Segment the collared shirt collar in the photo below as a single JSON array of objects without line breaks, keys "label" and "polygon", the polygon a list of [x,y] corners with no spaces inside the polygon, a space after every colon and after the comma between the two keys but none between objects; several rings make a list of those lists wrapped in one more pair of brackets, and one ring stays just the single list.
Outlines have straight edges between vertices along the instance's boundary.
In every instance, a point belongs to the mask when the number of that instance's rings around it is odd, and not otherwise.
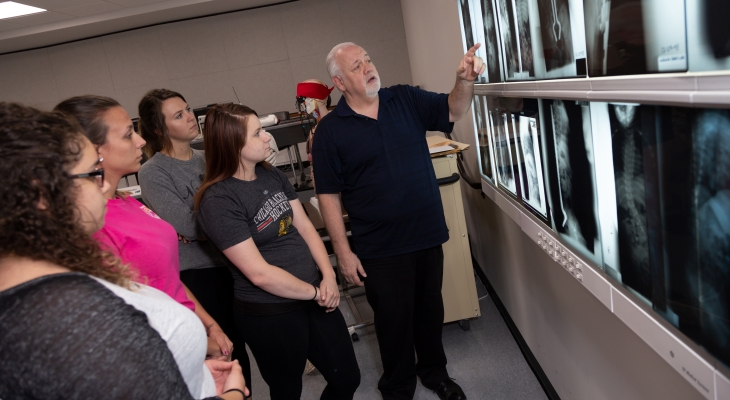
[{"label": "collared shirt collar", "polygon": [[[353,116],[358,115],[351,108],[347,102],[343,94],[338,102],[335,110],[340,117]],[[393,92],[386,88],[381,88],[378,93],[380,105],[382,105],[386,103],[392,99],[394,95]]]}]

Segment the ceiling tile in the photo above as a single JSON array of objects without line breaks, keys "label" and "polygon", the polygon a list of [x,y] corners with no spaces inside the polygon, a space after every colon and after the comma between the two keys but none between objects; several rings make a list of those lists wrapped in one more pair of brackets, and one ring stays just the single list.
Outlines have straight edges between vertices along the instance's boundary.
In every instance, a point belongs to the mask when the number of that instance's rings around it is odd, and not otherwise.
[{"label": "ceiling tile", "polygon": [[13,0],[19,3],[41,8],[48,10],[58,10],[58,9],[74,7],[92,3],[100,1],[98,0]]},{"label": "ceiling tile", "polygon": [[0,31],[4,31],[21,28],[25,26],[18,23],[7,21],[9,20],[0,20]]},{"label": "ceiling tile", "polygon": [[7,20],[12,23],[22,24],[28,26],[33,26],[65,20],[76,18],[75,16],[65,14],[51,11],[50,11],[13,18]]},{"label": "ceiling tile", "polygon": [[157,3],[161,2],[166,0],[108,0],[109,2],[125,7],[133,7],[140,6]]},{"label": "ceiling tile", "polygon": [[107,2],[101,1],[85,5],[61,9],[57,11],[79,17],[81,17],[103,13],[118,10],[124,8],[124,7],[114,4]]}]

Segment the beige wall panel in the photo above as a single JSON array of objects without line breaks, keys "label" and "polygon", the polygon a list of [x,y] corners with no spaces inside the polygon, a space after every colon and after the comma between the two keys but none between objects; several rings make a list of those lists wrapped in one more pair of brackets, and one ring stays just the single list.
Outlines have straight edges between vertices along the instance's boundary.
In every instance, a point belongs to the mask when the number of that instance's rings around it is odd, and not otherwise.
[{"label": "beige wall panel", "polygon": [[189,105],[193,108],[209,104],[231,102],[235,101],[235,97],[231,87],[231,81],[229,71],[225,71],[217,72],[193,77],[171,80],[169,89],[179,92],[185,97]]},{"label": "beige wall panel", "polygon": [[336,0],[306,0],[281,5],[281,11],[282,25],[284,29],[289,58],[296,58],[317,53],[328,53],[335,45],[349,40],[343,34],[341,15]]},{"label": "beige wall panel", "polygon": [[226,61],[222,38],[220,32],[220,27],[217,16],[162,25],[158,26],[161,47],[163,52],[169,79],[177,79],[227,70],[228,66]]},{"label": "beige wall panel", "polygon": [[60,97],[62,100],[75,95],[92,94],[114,96],[114,88],[101,38],[95,38],[52,47],[48,51]]},{"label": "beige wall panel", "polygon": [[[149,90],[159,88],[171,89],[171,85],[169,81],[166,80],[162,80],[157,82],[153,82],[145,85],[125,88],[116,90],[116,94],[114,98],[125,108],[132,118],[138,117],[138,104],[144,94]],[[189,100],[186,94],[183,94],[187,100]]]},{"label": "beige wall panel", "polygon": [[115,89],[119,90],[148,84],[164,80],[168,77],[157,27],[152,27],[101,37]]},{"label": "beige wall panel", "polygon": [[292,76],[289,60],[231,70],[231,79],[235,86],[239,97],[242,103],[252,108],[259,114],[264,114],[279,111],[295,111],[296,83]]},{"label": "beige wall panel", "polygon": [[0,101],[11,101],[29,104],[55,101],[59,101],[59,93],[55,83],[49,57],[45,48],[26,52],[10,54],[2,57],[0,65]]},{"label": "beige wall panel", "polygon": [[405,34],[400,2],[389,0],[373,0],[369,1],[355,0],[338,0],[338,4],[342,21],[343,34],[346,41],[351,41],[363,46],[371,43],[404,38]]},{"label": "beige wall panel", "polygon": [[53,109],[58,103],[56,100],[52,102],[36,103],[32,104],[28,104],[28,105],[43,111],[52,111]]},{"label": "beige wall panel", "polygon": [[[328,52],[325,52],[292,59],[290,61],[292,74],[295,82],[300,82],[309,79],[318,79],[330,87],[334,85],[326,70],[325,61]],[[341,94],[336,88],[331,92],[332,102],[333,105],[339,101]]]},{"label": "beige wall panel", "polygon": [[284,60],[288,58],[286,43],[279,7],[268,7],[218,16],[220,25],[228,67],[232,69]]},{"label": "beige wall panel", "polygon": [[380,42],[368,44],[364,47],[370,56],[380,75],[382,88],[398,84],[413,84],[406,40],[403,38],[398,40]]}]

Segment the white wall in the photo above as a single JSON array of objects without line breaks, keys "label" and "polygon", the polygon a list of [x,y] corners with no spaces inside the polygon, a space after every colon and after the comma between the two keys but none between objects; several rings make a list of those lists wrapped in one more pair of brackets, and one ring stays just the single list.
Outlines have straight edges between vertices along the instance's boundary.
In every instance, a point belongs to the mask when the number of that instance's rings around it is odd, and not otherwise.
[{"label": "white wall", "polygon": [[[483,199],[479,190],[475,190],[462,183],[462,190],[472,251],[528,345],[561,398],[565,400],[630,399],[699,399],[703,397],[644,342],[574,279],[560,268],[504,213],[489,199]],[[401,4],[414,83],[431,90],[448,92],[453,84],[456,66],[463,55],[456,0],[401,0]],[[475,140],[471,112],[454,129],[455,139],[473,145],[465,154],[470,179],[478,178]]]},{"label": "white wall", "polygon": [[[296,83],[305,79],[316,78],[331,84],[324,65],[325,56],[336,43],[354,41],[366,47],[378,66],[384,85],[411,82],[403,21],[399,2],[386,0],[359,1],[353,0],[302,0],[296,2],[138,29],[51,47],[0,56],[0,101],[15,101],[49,110],[62,100],[75,95],[96,94],[114,97],[135,118],[138,100],[149,89],[163,87],[180,92],[193,107],[214,103],[236,101],[231,86],[235,87],[241,102],[261,113],[280,111],[295,111],[294,103]],[[340,98],[335,89],[333,101]]]}]

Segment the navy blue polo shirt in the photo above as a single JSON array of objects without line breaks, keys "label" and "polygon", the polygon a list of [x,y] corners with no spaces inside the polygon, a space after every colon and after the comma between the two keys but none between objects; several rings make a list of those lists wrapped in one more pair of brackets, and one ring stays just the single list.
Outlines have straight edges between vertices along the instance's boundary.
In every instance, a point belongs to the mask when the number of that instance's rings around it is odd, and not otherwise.
[{"label": "navy blue polo shirt", "polygon": [[355,113],[342,96],[335,110],[323,118],[317,127],[312,150],[317,194],[341,193],[344,206],[348,213],[353,237],[354,251],[361,259],[371,259],[399,255],[443,244],[448,238],[442,203],[426,140],[426,131],[452,132],[453,124],[449,122],[448,95],[429,92],[409,86],[398,85],[379,90],[379,107],[377,120]]}]

